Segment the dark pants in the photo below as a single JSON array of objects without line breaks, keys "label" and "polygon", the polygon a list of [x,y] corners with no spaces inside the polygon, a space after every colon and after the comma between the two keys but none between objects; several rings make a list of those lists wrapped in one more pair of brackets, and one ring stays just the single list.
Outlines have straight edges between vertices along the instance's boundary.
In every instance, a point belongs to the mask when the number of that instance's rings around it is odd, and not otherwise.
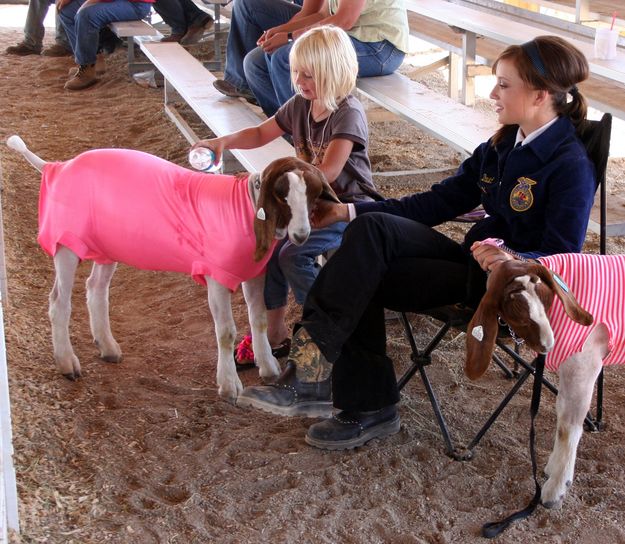
[{"label": "dark pants", "polygon": [[154,9],[161,17],[166,24],[170,26],[173,34],[183,35],[187,32],[188,28],[194,24],[199,24],[208,15],[203,11],[191,0],[157,0],[153,5]]},{"label": "dark pants", "polygon": [[400,311],[420,311],[439,306],[466,301],[469,280],[478,284],[470,290],[480,295],[484,292],[485,276],[457,243],[431,228],[411,220],[382,213],[368,213],[355,219],[346,229],[339,249],[322,269],[311,289],[304,305],[302,323],[328,360],[333,362],[333,403],[337,409],[362,411],[375,410],[397,403],[399,395],[392,361],[386,356],[386,340],[384,308]]}]

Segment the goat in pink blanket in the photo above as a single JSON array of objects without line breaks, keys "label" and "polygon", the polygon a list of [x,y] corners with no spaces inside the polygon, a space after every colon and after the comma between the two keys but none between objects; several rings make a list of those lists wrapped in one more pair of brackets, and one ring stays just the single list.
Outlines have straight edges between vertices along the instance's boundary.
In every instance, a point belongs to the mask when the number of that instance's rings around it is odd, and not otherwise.
[{"label": "goat in pink blanket", "polygon": [[72,348],[69,335],[72,289],[76,268],[81,260],[94,260],[92,272],[87,281],[87,299],[92,333],[102,359],[112,362],[121,361],[121,351],[110,330],[108,292],[117,261],[142,269],[183,272],[208,287],[208,302],[215,324],[218,348],[217,381],[220,395],[234,400],[243,388],[232,357],[236,331],[231,306],[231,293],[242,283],[252,331],[254,353],[262,377],[276,376],[280,370],[266,336],[267,322],[263,295],[265,267],[278,237],[288,236],[295,244],[304,244],[310,232],[309,214],[319,196],[339,201],[319,170],[298,159],[286,158],[272,162],[261,174],[242,177],[203,174],[186,169],[149,154],[128,149],[101,149],[85,152],[66,162],[46,162],[30,152],[19,137],[13,135],[6,144],[22,153],[42,174],[39,208],[39,243],[54,259],[56,278],[50,297],[50,314],[55,361],[60,372],[70,380],[81,376],[80,363]]}]

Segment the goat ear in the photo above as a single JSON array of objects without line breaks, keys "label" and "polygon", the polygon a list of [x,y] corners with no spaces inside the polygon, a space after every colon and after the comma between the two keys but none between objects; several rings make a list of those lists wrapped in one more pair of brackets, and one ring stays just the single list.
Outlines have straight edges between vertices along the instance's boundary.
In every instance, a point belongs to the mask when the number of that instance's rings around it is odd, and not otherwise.
[{"label": "goat ear", "polygon": [[321,178],[322,184],[322,191],[319,198],[333,202],[337,203],[341,202],[335,192],[331,186],[327,181],[323,173]]},{"label": "goat ear", "polygon": [[306,164],[302,174],[308,186],[321,185],[321,191],[319,198],[337,203],[341,202],[332,187],[331,187],[322,171],[311,165]]},{"label": "goat ear", "polygon": [[574,321],[585,326],[592,324],[593,320],[593,316],[581,307],[565,282],[556,274],[542,265],[536,264],[532,271],[551,288],[561,301],[568,316]]},{"label": "goat ear", "polygon": [[497,318],[497,296],[494,292],[487,291],[483,297],[478,307],[469,324],[466,335],[466,350],[465,373],[469,379],[474,380],[482,376],[488,368],[494,349],[498,331]]},{"label": "goat ear", "polygon": [[273,199],[270,193],[273,184],[269,182],[270,176],[266,181],[261,184],[256,213],[254,220],[254,230],[256,242],[254,258],[257,263],[264,257],[274,241],[277,223],[277,215],[275,210],[275,206],[272,206]]},{"label": "goat ear", "polygon": [[276,213],[269,213],[266,219],[262,220],[255,216],[254,223],[254,230],[256,241],[254,260],[257,262],[263,259],[273,242],[275,237],[276,227]]}]

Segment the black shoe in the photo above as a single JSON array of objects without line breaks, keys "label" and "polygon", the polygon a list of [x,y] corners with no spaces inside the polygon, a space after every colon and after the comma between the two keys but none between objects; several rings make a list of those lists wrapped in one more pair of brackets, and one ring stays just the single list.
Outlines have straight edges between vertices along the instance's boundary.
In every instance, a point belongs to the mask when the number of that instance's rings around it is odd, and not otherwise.
[{"label": "black shoe", "polygon": [[264,386],[258,386],[246,387],[237,399],[237,406],[256,408],[276,414],[286,416],[330,417],[332,413],[331,376],[322,381],[310,382],[302,382],[297,379],[295,362],[289,360],[284,370],[275,383]]},{"label": "black shoe", "polygon": [[247,89],[240,89],[236,87],[231,83],[225,80],[218,79],[213,82],[213,85],[218,91],[226,96],[236,98],[243,98],[253,105],[259,105],[251,90]]},{"label": "black shoe", "polygon": [[315,424],[310,427],[305,438],[307,443],[317,448],[333,450],[350,449],[361,446],[372,439],[385,437],[397,433],[400,428],[400,419],[396,405],[392,405],[373,412],[357,412],[343,411],[337,414],[333,418]]}]

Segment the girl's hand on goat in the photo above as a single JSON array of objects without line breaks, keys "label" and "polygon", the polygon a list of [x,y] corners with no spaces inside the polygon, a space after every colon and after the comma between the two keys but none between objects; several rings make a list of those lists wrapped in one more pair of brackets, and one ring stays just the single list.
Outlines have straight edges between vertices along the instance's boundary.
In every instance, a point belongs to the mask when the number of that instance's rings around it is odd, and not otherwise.
[{"label": "girl's hand on goat", "polygon": [[337,203],[322,199],[318,199],[311,215],[311,223],[314,228],[323,228],[335,223],[343,221],[348,222],[349,220],[348,204]]},{"label": "girl's hand on goat", "polygon": [[496,246],[489,243],[484,243],[477,241],[472,244],[470,249],[474,258],[483,270],[489,272],[505,261],[514,260],[514,257]]}]

